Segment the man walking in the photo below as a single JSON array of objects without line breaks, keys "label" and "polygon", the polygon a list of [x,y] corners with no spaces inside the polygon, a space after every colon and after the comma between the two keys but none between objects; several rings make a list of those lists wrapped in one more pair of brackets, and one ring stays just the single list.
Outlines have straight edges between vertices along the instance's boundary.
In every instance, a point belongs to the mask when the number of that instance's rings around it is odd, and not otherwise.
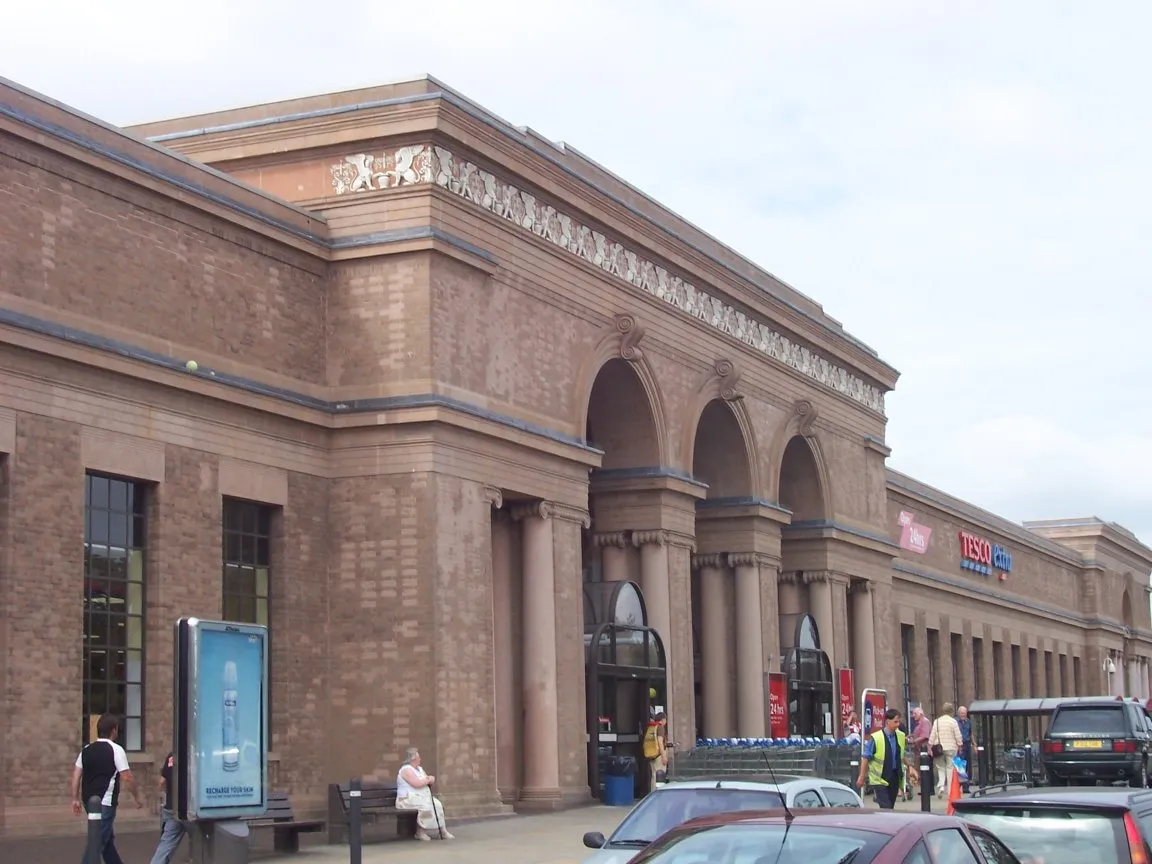
[{"label": "man walking", "polygon": [[170,864],[172,858],[179,846],[186,832],[186,827],[184,823],[175,818],[172,791],[174,759],[174,754],[169,752],[160,776],[160,788],[164,795],[164,802],[162,808],[162,826],[161,837],[150,864]]},{"label": "man walking", "polygon": [[885,714],[885,729],[874,731],[865,741],[862,749],[860,770],[856,786],[862,790],[866,784],[872,788],[877,806],[882,809],[894,809],[897,796],[902,788],[905,766],[904,757],[907,738],[900,728],[901,714],[895,709],[888,709]]},{"label": "man walking", "polygon": [[[121,783],[131,792],[138,807],[143,808],[144,802],[131,772],[125,751],[117,742],[120,722],[115,717],[105,714],[97,722],[97,740],[85,746],[75,761],[71,781],[72,812],[78,816],[83,815],[92,796],[100,797],[101,830],[101,845],[104,864],[124,864],[114,844],[114,824]],[[81,864],[100,864],[89,860],[86,851]]]}]

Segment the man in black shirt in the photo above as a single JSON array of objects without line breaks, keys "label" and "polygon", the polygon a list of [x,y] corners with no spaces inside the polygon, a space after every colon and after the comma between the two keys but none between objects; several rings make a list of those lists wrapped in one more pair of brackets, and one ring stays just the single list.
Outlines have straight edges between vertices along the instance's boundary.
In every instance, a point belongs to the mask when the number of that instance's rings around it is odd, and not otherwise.
[{"label": "man in black shirt", "polygon": [[[83,815],[92,797],[100,797],[102,856],[105,864],[123,864],[115,845],[113,828],[121,783],[131,792],[138,807],[144,807],[144,803],[131,772],[125,751],[117,742],[119,727],[118,718],[102,714],[97,723],[98,740],[85,746],[76,760],[71,781],[72,808],[75,815]],[[99,864],[99,862],[89,862],[86,851],[81,864]]]},{"label": "man in black shirt", "polygon": [[173,777],[174,755],[170,752],[161,771],[160,787],[164,794],[164,802],[162,812],[162,831],[159,843],[150,864],[170,864],[172,858],[179,846],[186,831],[185,824],[175,818],[173,802]]}]

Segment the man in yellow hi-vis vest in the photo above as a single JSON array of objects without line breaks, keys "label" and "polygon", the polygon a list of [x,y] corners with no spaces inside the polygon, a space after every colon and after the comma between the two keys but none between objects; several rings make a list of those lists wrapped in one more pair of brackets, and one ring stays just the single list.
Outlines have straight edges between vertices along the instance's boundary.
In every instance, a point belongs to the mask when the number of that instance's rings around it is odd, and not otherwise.
[{"label": "man in yellow hi-vis vest", "polygon": [[906,744],[906,735],[899,727],[902,716],[895,708],[886,710],[884,729],[874,731],[865,739],[862,749],[860,771],[857,784],[862,791],[866,782],[872,787],[877,806],[882,809],[894,809],[896,799],[903,785],[904,759]]}]

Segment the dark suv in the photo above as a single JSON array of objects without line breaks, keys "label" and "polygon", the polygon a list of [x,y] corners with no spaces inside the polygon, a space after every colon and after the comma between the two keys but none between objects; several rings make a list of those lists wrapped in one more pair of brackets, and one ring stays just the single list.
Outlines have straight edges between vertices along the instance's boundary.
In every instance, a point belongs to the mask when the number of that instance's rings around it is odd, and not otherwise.
[{"label": "dark suv", "polygon": [[952,802],[956,815],[993,833],[1025,864],[1149,864],[1152,859],[1148,844],[1152,831],[1152,791],[1116,788],[1015,788],[975,795]]},{"label": "dark suv", "polygon": [[1147,785],[1149,752],[1152,748],[1152,724],[1142,704],[1130,701],[1102,699],[1079,701],[1058,705],[1053,712],[1040,748],[1040,758],[1051,785],[1093,784],[1097,781],[1127,781],[1129,786],[1138,788]]}]

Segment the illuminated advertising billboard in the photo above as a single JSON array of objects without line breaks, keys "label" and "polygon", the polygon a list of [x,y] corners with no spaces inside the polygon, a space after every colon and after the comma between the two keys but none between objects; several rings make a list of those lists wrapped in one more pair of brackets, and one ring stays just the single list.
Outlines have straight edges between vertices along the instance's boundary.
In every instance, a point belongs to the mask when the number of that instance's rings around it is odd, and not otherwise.
[{"label": "illuminated advertising billboard", "polygon": [[176,633],[174,805],[179,819],[228,819],[262,815],[266,812],[268,733],[268,648],[267,627],[187,618],[179,620]]}]

